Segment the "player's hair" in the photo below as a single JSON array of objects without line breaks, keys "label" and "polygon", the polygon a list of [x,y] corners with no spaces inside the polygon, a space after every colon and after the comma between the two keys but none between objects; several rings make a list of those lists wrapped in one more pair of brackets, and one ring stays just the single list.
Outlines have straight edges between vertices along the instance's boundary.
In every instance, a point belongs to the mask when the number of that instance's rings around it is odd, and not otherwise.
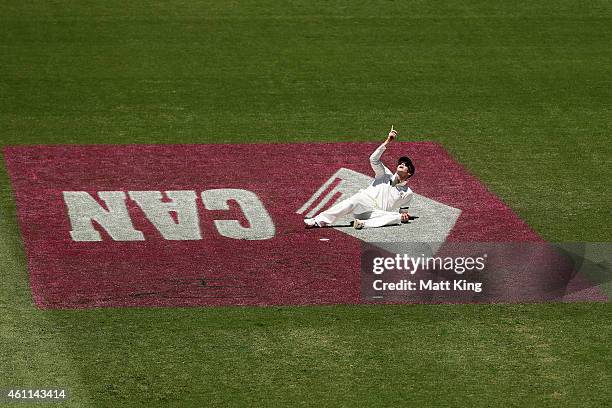
[{"label": "player's hair", "polygon": [[398,165],[402,163],[404,163],[408,169],[410,173],[410,176],[408,177],[412,177],[413,176],[415,172],[415,168],[410,158],[406,156],[401,156],[398,161]]}]

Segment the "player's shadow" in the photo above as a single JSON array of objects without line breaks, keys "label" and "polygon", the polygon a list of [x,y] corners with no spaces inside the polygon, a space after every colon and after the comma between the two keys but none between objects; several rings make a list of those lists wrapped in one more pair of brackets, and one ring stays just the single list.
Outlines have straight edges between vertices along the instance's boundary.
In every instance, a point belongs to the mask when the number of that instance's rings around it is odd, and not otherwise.
[{"label": "player's shadow", "polygon": [[[320,228],[352,228],[353,226],[354,221],[349,222],[351,223],[345,224],[341,224],[327,225]],[[419,218],[418,216],[410,216],[408,221],[412,221]],[[377,227],[380,228],[397,227],[397,225],[387,225],[389,226]]]}]

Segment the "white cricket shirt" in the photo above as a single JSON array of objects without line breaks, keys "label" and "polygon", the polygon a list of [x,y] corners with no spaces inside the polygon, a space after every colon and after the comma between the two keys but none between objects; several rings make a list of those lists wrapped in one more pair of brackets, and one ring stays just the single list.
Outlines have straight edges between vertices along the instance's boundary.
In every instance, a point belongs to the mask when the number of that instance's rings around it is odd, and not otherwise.
[{"label": "white cricket shirt", "polygon": [[390,171],[380,160],[382,155],[387,147],[383,144],[376,149],[370,157],[370,163],[375,173],[374,179],[371,185],[365,189],[361,190],[363,194],[372,199],[374,208],[386,211],[397,211],[402,207],[406,207],[412,198],[413,193],[411,189],[406,185],[406,181],[392,185],[400,178],[397,174]]}]

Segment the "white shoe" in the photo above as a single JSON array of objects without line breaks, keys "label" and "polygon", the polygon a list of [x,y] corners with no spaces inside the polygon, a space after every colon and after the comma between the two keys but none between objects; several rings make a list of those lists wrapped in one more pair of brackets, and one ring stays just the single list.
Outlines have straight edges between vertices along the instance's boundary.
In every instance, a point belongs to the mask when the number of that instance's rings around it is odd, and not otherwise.
[{"label": "white shoe", "polygon": [[307,229],[320,227],[318,223],[313,219],[315,218],[305,218],[304,220],[305,228],[307,228]]},{"label": "white shoe", "polygon": [[356,230],[363,229],[365,225],[364,221],[358,219],[354,219],[353,224],[353,228],[358,229]]}]

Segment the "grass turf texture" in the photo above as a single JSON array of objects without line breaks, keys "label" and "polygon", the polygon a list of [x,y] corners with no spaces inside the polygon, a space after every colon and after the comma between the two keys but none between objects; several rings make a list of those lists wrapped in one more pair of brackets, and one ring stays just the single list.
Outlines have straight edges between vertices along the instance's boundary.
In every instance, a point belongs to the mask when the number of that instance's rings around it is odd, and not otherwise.
[{"label": "grass turf texture", "polygon": [[[127,4],[123,2],[6,2],[0,17],[0,139],[5,144],[94,143],[183,143],[377,140],[392,123],[407,140],[433,140],[441,143],[545,238],[552,241],[611,241],[611,125],[612,7],[609,2],[548,1],[524,2],[451,1],[361,2],[182,2]],[[8,179],[3,168],[1,175],[0,208],[1,305],[0,358],[1,386],[69,385],[74,397],[68,406],[110,405],[113,401],[145,406],[184,399],[195,404],[285,403],[352,405],[360,404],[473,405],[601,406],[611,403],[610,305],[449,306],[184,309],[41,311],[33,309]]]}]

